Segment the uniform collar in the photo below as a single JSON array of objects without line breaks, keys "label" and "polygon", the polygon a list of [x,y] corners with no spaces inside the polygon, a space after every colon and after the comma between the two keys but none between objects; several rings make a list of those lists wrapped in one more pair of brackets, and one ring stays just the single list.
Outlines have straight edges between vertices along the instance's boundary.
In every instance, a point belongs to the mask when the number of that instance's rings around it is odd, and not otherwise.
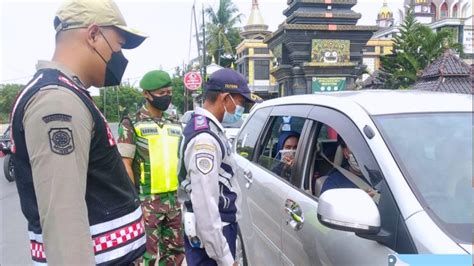
[{"label": "uniform collar", "polygon": [[155,117],[151,117],[150,113],[147,107],[146,106],[144,103],[138,112],[137,117],[139,120],[143,120],[148,119],[153,120],[158,122],[162,122],[166,120],[167,120],[167,115],[164,111],[162,114],[162,116],[161,118]]},{"label": "uniform collar", "polygon": [[84,85],[77,75],[74,74],[70,69],[63,65],[57,62],[52,61],[40,60],[39,60],[36,66],[37,71],[38,70],[47,69],[55,69],[59,71],[63,74],[67,76],[70,80],[74,81],[80,88],[86,89]]},{"label": "uniform collar", "polygon": [[224,132],[224,129],[222,125],[212,113],[205,109],[200,107],[196,107],[195,110],[195,114],[204,116],[208,118],[215,123],[222,132]]}]

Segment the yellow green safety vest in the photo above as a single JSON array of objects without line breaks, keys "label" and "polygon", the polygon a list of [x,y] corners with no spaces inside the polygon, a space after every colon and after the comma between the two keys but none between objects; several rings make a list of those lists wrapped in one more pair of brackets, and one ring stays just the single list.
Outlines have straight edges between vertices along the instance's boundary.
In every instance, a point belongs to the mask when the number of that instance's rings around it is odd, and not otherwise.
[{"label": "yellow green safety vest", "polygon": [[137,149],[134,161],[136,164],[134,168],[139,171],[140,194],[145,195],[162,193],[176,191],[178,187],[178,178],[177,174],[178,164],[178,155],[179,143],[182,132],[180,124],[164,123],[161,128],[155,121],[141,121],[134,124],[134,128],[136,139],[136,145]]}]

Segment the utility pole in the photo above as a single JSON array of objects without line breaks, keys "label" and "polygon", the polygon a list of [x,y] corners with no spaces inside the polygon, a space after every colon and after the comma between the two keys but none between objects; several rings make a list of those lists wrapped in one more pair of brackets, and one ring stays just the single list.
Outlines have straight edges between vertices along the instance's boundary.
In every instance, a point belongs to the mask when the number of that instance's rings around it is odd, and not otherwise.
[{"label": "utility pole", "polygon": [[204,5],[203,3],[202,10],[202,17],[203,23],[202,21],[203,29],[203,48],[202,46],[203,52],[203,56],[202,60],[203,64],[202,72],[202,76],[203,84],[206,78],[206,42],[205,25],[205,16],[204,9]]},{"label": "utility pole", "polygon": [[106,117],[106,87],[103,88],[104,92],[104,99],[103,112],[105,119]]},{"label": "utility pole", "polygon": [[[192,8],[193,12],[194,22],[195,26],[196,38],[198,54],[198,58],[202,57],[201,56],[200,45],[199,36],[199,32],[198,28],[196,15],[195,8],[195,1]],[[202,62],[201,63],[202,65]]]},{"label": "utility pole", "polygon": [[[189,110],[188,103],[188,90],[184,84],[183,82],[184,96],[185,96],[184,99],[185,103],[184,104],[184,110],[183,114],[187,111]],[[185,72],[186,74],[185,69],[185,65],[183,60],[183,79],[184,77]]]},{"label": "utility pole", "polygon": [[116,94],[117,106],[117,118],[119,122],[121,118],[120,115],[120,108],[119,95],[119,91],[120,87],[119,86],[115,86],[116,90]]}]

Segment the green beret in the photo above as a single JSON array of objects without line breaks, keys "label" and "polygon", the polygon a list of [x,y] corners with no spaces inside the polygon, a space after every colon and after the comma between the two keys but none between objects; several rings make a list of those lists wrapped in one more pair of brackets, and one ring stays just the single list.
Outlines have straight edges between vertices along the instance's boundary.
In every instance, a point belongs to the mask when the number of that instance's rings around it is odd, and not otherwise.
[{"label": "green beret", "polygon": [[140,86],[143,90],[150,91],[151,91],[171,86],[171,79],[168,73],[164,71],[160,70],[154,70],[149,72],[144,75],[140,82]]}]

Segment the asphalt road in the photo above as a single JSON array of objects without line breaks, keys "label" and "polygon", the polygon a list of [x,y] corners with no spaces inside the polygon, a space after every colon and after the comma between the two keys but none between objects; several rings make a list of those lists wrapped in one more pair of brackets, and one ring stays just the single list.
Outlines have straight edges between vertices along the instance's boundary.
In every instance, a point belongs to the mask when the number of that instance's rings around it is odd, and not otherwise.
[{"label": "asphalt road", "polygon": [[[27,231],[27,225],[26,220],[21,212],[18,194],[15,182],[9,183],[5,178],[3,171],[3,158],[0,158],[0,217],[0,226],[1,230],[0,239],[0,266],[17,265],[32,265],[29,248],[29,243]],[[117,124],[111,124],[111,130],[116,136],[117,132]]]}]

